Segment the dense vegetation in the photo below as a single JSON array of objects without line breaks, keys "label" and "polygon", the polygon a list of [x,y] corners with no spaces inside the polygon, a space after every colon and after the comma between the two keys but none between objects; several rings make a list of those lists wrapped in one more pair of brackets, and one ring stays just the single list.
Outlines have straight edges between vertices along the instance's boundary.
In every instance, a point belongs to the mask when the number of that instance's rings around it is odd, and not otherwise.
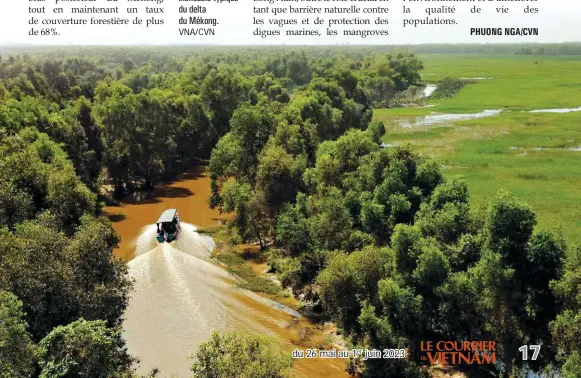
[{"label": "dense vegetation", "polygon": [[[420,83],[423,63],[412,53],[388,53],[369,50],[212,50],[172,56],[146,49],[103,49],[64,53],[10,56],[0,59],[0,368],[5,377],[126,377],[134,374],[119,329],[131,286],[124,263],[111,257],[119,240],[108,220],[100,215],[100,189],[110,183],[119,196],[140,186],[149,187],[191,165],[208,161],[212,180],[211,206],[236,213],[230,229],[242,241],[258,241],[284,284],[305,295],[311,313],[336,321],[354,345],[369,348],[415,348],[419,339],[497,340],[500,365],[489,367],[495,375],[518,376],[523,365],[516,350],[523,344],[543,344],[541,355],[528,369],[562,369],[564,376],[577,377],[580,357],[578,322],[581,318],[581,251],[566,246],[559,235],[535,230],[536,218],[530,207],[503,191],[484,209],[471,209],[465,182],[444,179],[437,164],[406,147],[381,148],[384,124],[372,120],[373,103],[390,100]],[[215,335],[201,350],[192,370],[199,376],[216,376],[262,369],[264,376],[285,376],[289,364],[267,340]],[[360,377],[419,377],[427,374],[414,359],[351,361],[349,371]],[[215,352],[234,348],[256,351],[256,358],[232,353],[232,361]]]},{"label": "dense vegetation", "polygon": [[222,335],[216,331],[207,342],[202,343],[194,356],[194,362],[191,369],[195,377],[204,378],[227,377],[252,378],[283,378],[292,377],[292,369],[293,359],[273,337],[261,335],[248,335],[238,332],[230,332]]},{"label": "dense vegetation", "polygon": [[437,88],[430,94],[430,99],[435,99],[450,98],[455,96],[469,81],[450,77],[446,77],[441,80],[437,83]]},{"label": "dense vegetation", "polygon": [[[564,43],[501,43],[453,44],[424,44],[360,46],[354,45],[344,48],[333,46],[303,46],[302,50],[311,54],[345,53],[382,53],[405,50],[420,54],[518,54],[531,52],[537,55],[581,55],[581,42],[566,42]],[[64,46],[35,46],[33,50],[29,47],[0,45],[0,53],[9,55],[32,54],[41,54],[45,56],[63,56],[64,53],[85,55],[87,52],[92,53],[91,48]],[[183,47],[176,46],[152,49],[148,47],[133,46],[129,48],[124,48],[122,53],[140,64],[145,60],[136,61],[135,56],[144,57],[146,62],[148,57],[154,55],[160,56],[162,51],[172,55],[189,55],[194,51],[208,51],[208,47],[194,46]],[[117,61],[121,48],[110,48],[100,47],[100,58],[110,61]],[[212,46],[211,51],[248,51],[247,46]],[[253,46],[253,50],[271,51],[273,46]]]}]

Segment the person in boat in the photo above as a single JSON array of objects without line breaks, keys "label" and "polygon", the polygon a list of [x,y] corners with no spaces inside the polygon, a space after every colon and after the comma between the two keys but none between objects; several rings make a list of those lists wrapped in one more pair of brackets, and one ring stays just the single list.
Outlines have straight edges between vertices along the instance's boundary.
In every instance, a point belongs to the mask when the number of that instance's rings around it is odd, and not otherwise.
[{"label": "person in boat", "polygon": [[157,222],[157,229],[158,231],[157,238],[159,242],[167,241],[168,242],[174,241],[179,231],[179,219],[177,214],[177,210],[173,209],[168,209],[161,215]]}]

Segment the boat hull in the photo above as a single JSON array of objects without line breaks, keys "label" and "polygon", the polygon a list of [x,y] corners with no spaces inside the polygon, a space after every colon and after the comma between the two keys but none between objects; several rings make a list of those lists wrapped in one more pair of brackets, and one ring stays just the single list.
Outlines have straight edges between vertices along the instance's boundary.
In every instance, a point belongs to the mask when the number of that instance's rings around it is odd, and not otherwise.
[{"label": "boat hull", "polygon": [[173,233],[165,235],[159,235],[157,236],[157,240],[159,243],[168,242],[168,243],[172,242],[176,240],[179,232],[175,232],[177,233]]}]

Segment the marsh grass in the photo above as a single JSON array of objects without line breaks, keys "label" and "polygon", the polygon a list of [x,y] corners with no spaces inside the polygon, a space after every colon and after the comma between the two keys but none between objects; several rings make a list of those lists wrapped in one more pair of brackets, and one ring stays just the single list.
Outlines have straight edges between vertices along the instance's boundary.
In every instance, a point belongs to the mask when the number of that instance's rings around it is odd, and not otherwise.
[{"label": "marsh grass", "polygon": [[427,108],[427,113],[434,111],[461,113],[479,111],[488,109],[527,110],[547,108],[564,108],[581,106],[581,56],[574,57],[544,56],[533,57],[509,55],[455,54],[435,55],[421,55],[425,68],[422,76],[435,83],[447,77],[470,79],[475,78],[487,78],[483,80],[472,80],[470,84],[463,87],[454,98],[446,99],[437,99],[438,106],[434,108]]},{"label": "marsh grass", "polygon": [[471,80],[460,79],[452,77],[446,77],[438,82],[436,90],[430,95],[430,99],[434,99],[453,98],[465,85],[475,83]]},{"label": "marsh grass", "polygon": [[[385,122],[387,132],[383,142],[397,144],[411,143],[415,149],[428,154],[440,161],[447,177],[462,177],[468,182],[472,203],[481,205],[502,188],[509,190],[532,206],[538,217],[540,229],[561,229],[569,242],[581,244],[581,151],[570,150],[581,145],[581,112],[563,114],[551,113],[526,113],[521,111],[537,109],[581,107],[581,58],[500,56],[488,57],[450,54],[422,56],[430,80],[436,81],[453,73],[455,77],[492,77],[491,79],[479,80],[464,86],[454,98],[433,100],[438,105],[432,108],[396,109],[376,109],[374,117]],[[432,112],[471,113],[487,109],[504,109],[500,115],[468,121],[459,121],[451,124],[403,129],[393,122],[393,118],[422,116]]]},{"label": "marsh grass", "polygon": [[237,244],[238,240],[232,239],[230,230],[225,226],[216,227],[211,229],[216,248],[213,253],[214,258],[224,265],[227,271],[240,279],[239,286],[245,289],[258,293],[264,294],[269,298],[279,301],[291,307],[296,308],[296,304],[289,300],[289,293],[283,289],[280,285],[271,279],[265,274],[258,272],[254,267],[264,262],[265,256],[263,252],[257,249]]}]

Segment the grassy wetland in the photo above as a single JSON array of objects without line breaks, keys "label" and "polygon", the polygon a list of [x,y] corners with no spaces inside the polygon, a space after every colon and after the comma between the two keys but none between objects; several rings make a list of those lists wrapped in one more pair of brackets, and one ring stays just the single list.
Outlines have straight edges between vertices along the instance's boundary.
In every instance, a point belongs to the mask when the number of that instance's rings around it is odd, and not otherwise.
[{"label": "grassy wetland", "polygon": [[[461,54],[434,55],[421,55],[425,69],[421,76],[427,84],[434,84],[446,77],[465,79],[467,84],[451,98],[427,98],[426,103],[434,106],[385,109],[376,109],[373,116],[386,124],[385,144],[396,145],[410,143],[414,148],[435,158],[442,164],[444,173],[450,177],[462,177],[468,182],[472,203],[483,203],[501,188],[507,189],[532,206],[538,217],[540,227],[544,229],[561,229],[569,242],[580,243],[581,239],[577,231],[581,225],[581,204],[578,200],[581,196],[581,166],[579,162],[581,155],[581,110],[557,112],[553,109],[573,109],[581,106],[581,57],[493,55],[487,57]],[[476,114],[488,110],[501,110],[499,114],[473,119],[447,120],[443,117],[427,124],[417,124],[416,118],[436,114]]]}]

